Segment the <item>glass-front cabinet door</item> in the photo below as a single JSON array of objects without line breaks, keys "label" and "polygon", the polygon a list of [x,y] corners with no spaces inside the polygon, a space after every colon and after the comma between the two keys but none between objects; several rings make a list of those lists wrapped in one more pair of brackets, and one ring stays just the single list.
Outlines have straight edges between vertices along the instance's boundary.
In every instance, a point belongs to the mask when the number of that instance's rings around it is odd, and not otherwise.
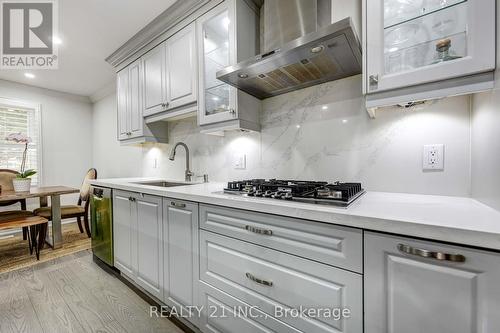
[{"label": "glass-front cabinet door", "polygon": [[199,122],[201,125],[234,119],[236,116],[236,89],[225,83],[216,79],[216,72],[233,63],[235,58],[234,41],[234,23],[232,19],[230,1],[226,1],[198,19],[197,26],[199,61]]},{"label": "glass-front cabinet door", "polygon": [[366,36],[367,93],[371,93],[464,76],[492,70],[495,66],[495,0],[366,0]]}]

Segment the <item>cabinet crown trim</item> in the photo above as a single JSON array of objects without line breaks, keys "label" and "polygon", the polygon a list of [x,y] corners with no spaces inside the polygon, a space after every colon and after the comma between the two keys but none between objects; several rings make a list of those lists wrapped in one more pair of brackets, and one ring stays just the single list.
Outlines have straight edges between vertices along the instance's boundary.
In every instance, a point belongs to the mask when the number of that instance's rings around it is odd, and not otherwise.
[{"label": "cabinet crown trim", "polygon": [[141,51],[149,44],[180,23],[205,5],[214,0],[181,0],[174,3],[149,23],[125,43],[104,60],[116,68],[133,55]]}]

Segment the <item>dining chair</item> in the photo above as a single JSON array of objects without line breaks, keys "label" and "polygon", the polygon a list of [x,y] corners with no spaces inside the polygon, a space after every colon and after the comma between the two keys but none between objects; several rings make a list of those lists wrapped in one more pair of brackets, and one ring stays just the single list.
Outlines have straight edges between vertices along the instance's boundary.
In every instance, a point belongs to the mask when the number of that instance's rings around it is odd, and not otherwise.
[{"label": "dining chair", "polygon": [[[61,206],[61,219],[76,218],[80,232],[84,232],[82,225],[82,217],[84,223],[85,231],[90,238],[91,236],[89,221],[90,185],[90,181],[97,179],[97,170],[91,167],[87,172],[82,183],[78,201],[76,205],[65,205]],[[50,221],[52,217],[51,214],[51,206],[46,207],[41,207],[34,210],[35,215],[46,218]]]},{"label": "dining chair", "polygon": [[[19,200],[15,200],[3,202],[0,202],[0,207],[9,206],[20,203],[21,209],[19,210],[12,210],[0,212],[0,221],[7,219],[16,218],[20,218],[33,215],[33,213],[27,210],[26,199],[21,199]],[[17,171],[8,169],[0,169],[0,183],[1,191],[13,191],[13,181],[19,173]],[[27,240],[28,234],[28,230],[27,226],[22,228],[23,234],[23,240]]]}]

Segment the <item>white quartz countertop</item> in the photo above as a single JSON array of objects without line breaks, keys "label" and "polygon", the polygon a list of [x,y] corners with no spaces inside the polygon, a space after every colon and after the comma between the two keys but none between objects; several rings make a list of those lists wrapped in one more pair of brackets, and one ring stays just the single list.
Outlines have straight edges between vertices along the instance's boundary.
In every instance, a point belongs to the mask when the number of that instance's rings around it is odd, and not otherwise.
[{"label": "white quartz countertop", "polygon": [[155,181],[160,179],[146,178],[104,179],[93,181],[93,185],[178,199],[285,216],[341,225],[408,236],[424,238],[486,248],[500,250],[500,212],[471,198],[378,192],[367,192],[346,209],[336,207],[262,198],[249,198],[222,193],[225,183],[212,183],[170,187],[166,188],[146,185],[135,184],[136,182]]}]

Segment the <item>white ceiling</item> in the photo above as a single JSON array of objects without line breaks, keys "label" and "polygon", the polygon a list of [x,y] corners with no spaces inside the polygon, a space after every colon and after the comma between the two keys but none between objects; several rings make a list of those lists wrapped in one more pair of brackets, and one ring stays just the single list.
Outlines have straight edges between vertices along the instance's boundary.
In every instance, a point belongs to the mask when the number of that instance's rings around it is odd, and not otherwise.
[{"label": "white ceiling", "polygon": [[0,70],[0,79],[2,79],[84,96],[91,96],[114,81],[115,77],[114,68],[103,60],[112,53],[152,20],[176,1],[174,0],[64,0],[58,1],[59,9],[59,34],[62,41],[59,50],[59,68],[55,70],[35,70],[30,72],[35,74],[37,78],[29,79],[24,76],[25,70]]}]

